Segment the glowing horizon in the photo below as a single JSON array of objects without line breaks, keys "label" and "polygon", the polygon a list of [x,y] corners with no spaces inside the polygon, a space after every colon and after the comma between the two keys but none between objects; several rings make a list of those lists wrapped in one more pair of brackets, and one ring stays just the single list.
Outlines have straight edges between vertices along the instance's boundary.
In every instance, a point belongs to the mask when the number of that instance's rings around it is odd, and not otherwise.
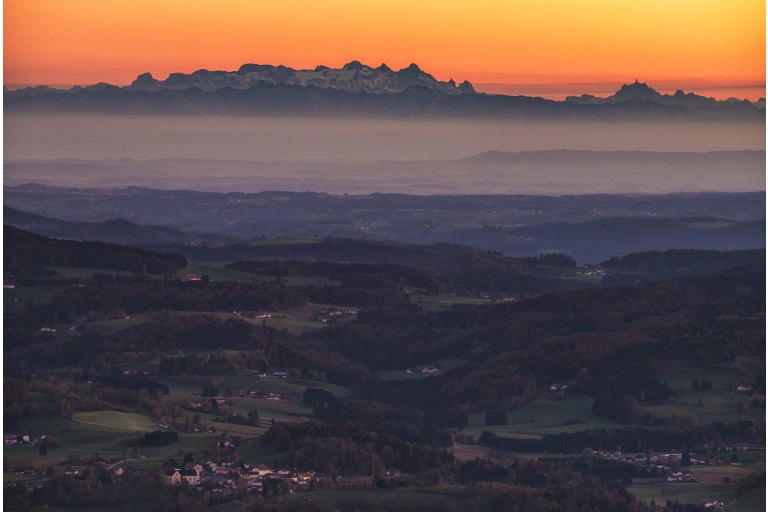
[{"label": "glowing horizon", "polygon": [[[671,89],[658,83],[678,84],[674,87],[720,98],[734,95],[754,99],[765,95],[765,3],[748,0],[675,1],[652,0],[636,4],[617,4],[603,0],[576,2],[559,0],[517,8],[502,0],[485,0],[472,5],[429,0],[413,3],[337,0],[320,3],[302,0],[282,4],[231,0],[216,2],[168,0],[161,3],[139,0],[118,3],[87,0],[5,0],[4,77],[5,84],[91,84],[103,81],[123,86],[145,71],[161,79],[173,72],[189,73],[199,69],[233,70],[245,63],[280,64],[304,70],[322,64],[337,68],[354,59],[375,67],[384,62],[397,70],[414,62],[439,79],[469,80],[482,91],[499,84],[537,92],[536,85],[621,84],[638,78],[663,92]],[[540,87],[543,96],[565,95]],[[566,94],[592,93],[574,88]]]}]

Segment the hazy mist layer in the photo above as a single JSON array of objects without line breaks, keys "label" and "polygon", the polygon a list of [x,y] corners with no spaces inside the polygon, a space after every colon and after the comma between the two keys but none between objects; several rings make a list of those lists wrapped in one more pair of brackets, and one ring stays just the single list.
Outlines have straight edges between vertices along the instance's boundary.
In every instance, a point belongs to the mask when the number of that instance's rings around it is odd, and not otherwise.
[{"label": "hazy mist layer", "polygon": [[606,150],[693,151],[765,149],[765,123],[615,122],[550,122],[449,120],[369,120],[274,118],[171,117],[51,115],[6,115],[4,138],[5,160],[72,158],[93,159],[126,158],[140,159],[175,158],[231,159],[265,161],[272,160],[411,160],[463,158],[489,150],[510,151],[553,149]]}]

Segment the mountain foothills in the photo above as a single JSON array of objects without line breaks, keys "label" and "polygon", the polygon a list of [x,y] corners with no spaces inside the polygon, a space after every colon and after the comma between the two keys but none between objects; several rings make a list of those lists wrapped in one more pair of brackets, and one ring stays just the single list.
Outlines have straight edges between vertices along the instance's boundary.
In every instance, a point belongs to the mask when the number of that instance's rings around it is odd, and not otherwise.
[{"label": "mountain foothills", "polygon": [[[704,511],[728,502],[737,510],[751,510],[765,500],[765,251],[670,250],[617,255],[598,264],[582,265],[565,254],[549,252],[523,258],[450,243],[423,245],[349,238],[285,238],[230,242],[183,238],[179,231],[147,226],[147,241],[171,232],[181,255],[96,241],[51,238],[4,226],[4,506],[10,510],[44,510],[50,507],[129,510],[384,511]],[[100,223],[51,219],[7,209],[6,218],[78,239],[101,233]],[[710,199],[710,208],[737,208],[732,199]],[[217,256],[215,265],[196,258],[206,250]]]},{"label": "mountain foothills", "polygon": [[137,245],[161,251],[179,252],[197,262],[219,262],[258,258],[345,260],[343,252],[327,252],[325,238],[393,240],[407,244],[456,244],[523,258],[549,252],[567,253],[580,263],[595,263],[632,252],[686,248],[714,250],[758,249],[765,247],[764,194],[759,192],[649,195],[527,196],[475,195],[453,196],[415,196],[394,194],[340,195],[289,192],[225,193],[137,188],[87,189],[61,188],[32,185],[5,188],[5,223],[43,235]]},{"label": "mountain foothills", "polygon": [[440,81],[413,64],[396,72],[384,64],[375,68],[353,61],[338,69],[321,66],[311,70],[298,70],[280,65],[245,64],[236,71],[198,70],[191,74],[171,73],[166,80],[158,80],[148,73],[141,74],[130,85],[121,87],[104,83],[64,90],[43,86],[4,91],[4,106],[10,112],[48,112],[190,114],[338,116],[428,117],[621,119],[761,120],[765,115],[765,102],[731,99],[720,101],[680,91],[672,95],[661,95],[645,83],[626,84],[610,98],[597,98],[587,95],[556,101],[535,97],[497,95],[478,93],[469,82]]}]

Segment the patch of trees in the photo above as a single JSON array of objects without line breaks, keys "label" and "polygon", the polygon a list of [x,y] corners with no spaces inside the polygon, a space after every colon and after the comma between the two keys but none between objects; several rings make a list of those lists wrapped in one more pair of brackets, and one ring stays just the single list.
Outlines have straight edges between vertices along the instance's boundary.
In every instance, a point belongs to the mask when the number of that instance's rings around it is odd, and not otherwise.
[{"label": "patch of trees", "polygon": [[458,288],[478,292],[482,291],[515,294],[532,294],[550,292],[556,290],[560,290],[586,288],[590,286],[589,282],[572,279],[559,279],[554,276],[534,275],[506,265],[493,266],[474,268],[465,272],[457,283]]},{"label": "patch of trees", "polygon": [[[167,376],[183,374],[186,375],[216,375],[227,374],[235,372],[236,368],[235,364],[229,361],[224,357],[218,357],[212,353],[205,355],[186,355],[166,357],[162,359],[158,367],[158,372],[160,375]],[[203,396],[217,396],[215,395],[207,395],[203,394]],[[205,387],[203,391],[205,394]]]},{"label": "patch of trees", "polygon": [[306,296],[291,288],[270,285],[262,283],[222,282],[182,282],[178,280],[163,280],[135,279],[106,276],[95,276],[93,282],[85,286],[67,289],[55,295],[50,307],[62,322],[93,311],[107,311],[117,308],[125,310],[128,314],[161,309],[192,311],[272,310],[302,306],[306,301]]},{"label": "patch of trees", "polygon": [[303,403],[309,406],[313,407],[318,404],[325,403],[332,403],[338,400],[334,394],[328,391],[319,388],[307,387],[303,394],[302,399]]},{"label": "patch of trees", "polygon": [[746,267],[705,276],[622,287],[562,292],[510,303],[480,306],[454,306],[450,312],[422,313],[408,305],[391,308],[373,308],[360,311],[357,322],[328,329],[318,335],[329,348],[374,370],[397,370],[449,357],[464,357],[468,364],[427,383],[408,381],[418,391],[410,394],[395,384],[381,383],[363,396],[383,402],[417,405],[417,395],[437,404],[462,404],[477,410],[514,406],[532,397],[543,384],[569,383],[569,393],[631,395],[640,403],[659,403],[671,397],[671,389],[653,376],[654,361],[667,360],[720,364],[741,357],[764,358],[764,324],[760,311],[764,302],[764,267]]},{"label": "patch of trees", "polygon": [[601,266],[613,270],[612,274],[603,278],[603,284],[608,285],[627,284],[643,281],[704,274],[752,264],[757,265],[764,264],[766,255],[764,249],[725,251],[690,249],[676,249],[664,251],[650,251],[633,253],[619,257],[614,257],[602,262]]},{"label": "patch of trees", "polygon": [[228,264],[225,268],[256,274],[284,277],[317,277],[340,281],[343,288],[383,288],[396,289],[400,286],[406,285],[419,288],[436,293],[447,289],[446,284],[431,275],[427,271],[410,266],[378,263],[343,263],[327,261],[258,261],[250,260]]},{"label": "patch of trees", "polygon": [[633,426],[611,429],[597,429],[571,433],[546,434],[539,439],[520,439],[500,437],[490,431],[483,431],[479,439],[479,444],[497,449],[523,453],[580,454],[585,448],[600,449],[611,451],[642,452],[649,450],[678,450],[700,446],[706,443],[738,442],[753,442],[764,438],[765,425],[758,425],[754,420],[740,420],[727,423],[717,422],[704,426],[661,427],[651,428]]},{"label": "patch of trees", "polygon": [[523,258],[523,262],[528,265],[542,265],[565,268],[575,268],[577,265],[577,261],[567,254],[559,253],[544,253],[536,257],[529,257]]},{"label": "patch of trees", "polygon": [[489,426],[494,425],[507,425],[508,421],[506,413],[503,411],[487,411],[485,415],[484,421],[485,425]]},{"label": "patch of trees", "polygon": [[160,313],[150,321],[119,332],[108,338],[102,338],[103,351],[173,351],[177,350],[188,351],[192,349],[230,350],[234,349],[253,350],[264,349],[269,341],[269,333],[262,328],[237,319],[223,319],[204,314],[187,315],[167,314]]},{"label": "patch of trees", "polygon": [[338,304],[361,307],[394,307],[406,303],[408,299],[406,294],[391,287],[352,288],[344,287],[314,286],[300,288],[306,294],[310,301],[318,303],[334,304]]},{"label": "patch of trees", "polygon": [[141,444],[144,446],[153,446],[155,447],[168,445],[178,441],[179,437],[177,432],[169,431],[154,431],[145,433],[141,440]]},{"label": "patch of trees", "polygon": [[257,410],[253,410],[244,415],[239,413],[233,414],[231,413],[221,418],[223,422],[249,426],[258,426],[260,423],[260,416]]},{"label": "patch of trees", "polygon": [[133,390],[135,391],[142,390],[146,390],[151,392],[156,390],[160,393],[166,395],[169,393],[169,388],[160,382],[143,375],[126,375],[115,373],[113,375],[93,378],[93,382],[99,382],[112,388]]},{"label": "patch of trees", "polygon": [[693,380],[691,385],[691,389],[695,391],[708,391],[712,389],[712,381],[702,380],[701,382],[697,380]]},{"label": "patch of trees", "polygon": [[472,254],[480,252],[468,247],[449,244],[413,245],[391,241],[336,238],[329,237],[310,242],[290,244],[285,243],[239,244],[232,244],[222,247],[209,247],[199,246],[183,248],[184,253],[194,261],[232,261],[255,260],[297,260],[351,262],[362,262],[417,266],[439,260],[451,254]]},{"label": "patch of trees", "polygon": [[438,469],[453,463],[453,456],[444,449],[405,441],[385,428],[373,431],[366,427],[351,423],[322,424],[310,422],[289,425],[279,424],[272,427],[261,439],[261,446],[276,452],[289,452],[283,459],[287,464],[302,469],[314,469],[330,475],[361,475],[370,474],[372,460],[382,468],[398,469],[416,475],[421,475],[431,469]]},{"label": "patch of trees", "polygon": [[401,405],[394,405],[368,400],[351,398],[317,403],[313,407],[314,416],[319,419],[332,422],[356,422],[374,429],[378,426],[386,425],[389,432],[394,432],[402,438],[414,442],[427,442],[434,443],[440,446],[450,446],[450,436],[442,429],[449,428],[463,428],[467,423],[467,415],[462,412],[433,406],[427,410],[420,408]]},{"label": "patch of trees", "polygon": [[[616,483],[617,477],[626,484],[638,473],[633,465],[620,462],[594,458],[566,458],[533,460],[524,458],[517,458],[510,464],[503,465],[490,459],[476,459],[462,462],[456,469],[456,479],[482,495],[486,493],[495,494],[507,488],[502,486],[486,485],[492,482],[509,485],[517,491],[526,490],[528,499],[537,496],[541,498],[561,498],[560,505],[578,510],[583,506],[588,510],[630,510],[634,500],[622,486]],[[520,503],[514,503],[512,510],[518,510]],[[537,508],[519,508],[521,510],[540,510]],[[508,495],[504,501],[511,499]]]},{"label": "patch of trees", "polygon": [[23,483],[7,485],[4,489],[4,508],[8,510],[18,510],[41,511],[53,507],[110,507],[118,505],[155,502],[168,491],[157,474],[152,472],[145,472],[115,479],[107,469],[86,470],[82,477],[76,478],[62,475],[47,479],[38,486],[28,486]]},{"label": "patch of trees", "polygon": [[219,388],[216,386],[212,384],[208,384],[202,387],[201,396],[206,397],[217,397],[219,394]]}]

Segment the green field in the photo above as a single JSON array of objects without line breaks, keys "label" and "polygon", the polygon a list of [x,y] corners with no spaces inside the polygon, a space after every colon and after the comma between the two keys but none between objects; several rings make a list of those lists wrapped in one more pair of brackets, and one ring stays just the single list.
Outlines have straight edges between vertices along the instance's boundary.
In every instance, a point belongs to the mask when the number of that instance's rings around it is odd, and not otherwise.
[{"label": "green field", "polygon": [[[48,450],[47,455],[40,455],[36,446],[15,446],[6,448],[5,453],[12,465],[38,465],[51,462],[60,462],[72,456],[90,457],[96,454],[111,458],[125,457],[129,447],[129,442],[135,442],[143,433],[160,429],[157,423],[145,415],[115,411],[90,411],[75,413],[71,420],[55,415],[40,415],[20,418],[18,430],[38,435],[44,434],[54,436],[56,441]],[[181,434],[179,443],[157,448],[137,448],[147,459],[141,459],[143,463],[156,466],[163,458],[176,454],[180,448],[186,451],[196,451],[211,444],[213,438],[209,435],[195,434]]]},{"label": "green field", "polygon": [[11,289],[4,288],[3,292],[4,298],[4,309],[18,305],[30,301],[45,303],[50,301],[55,294],[60,291],[67,288],[67,286],[57,285],[51,286],[42,286],[18,287]]},{"label": "green field", "polygon": [[351,395],[351,390],[342,386],[324,382],[314,381],[301,379],[264,378],[260,378],[254,373],[245,373],[241,374],[224,376],[219,386],[220,389],[229,388],[235,396],[243,391],[254,390],[269,392],[276,392],[288,394],[300,400],[305,390],[310,387],[323,389],[341,397]]},{"label": "green field", "polygon": [[146,416],[138,414],[115,411],[92,411],[88,412],[81,412],[73,414],[73,424],[86,426],[89,428],[96,428],[102,431],[127,432],[144,432],[157,430],[157,423],[153,421]]},{"label": "green field", "polygon": [[[249,273],[235,270],[227,269],[222,266],[212,266],[192,265],[179,270],[176,274],[177,278],[185,275],[194,274],[201,277],[206,275],[213,281],[233,281],[250,282],[254,280],[262,280],[270,282],[276,280],[276,276]],[[281,280],[287,285],[297,287],[314,285],[317,286],[338,286],[340,282],[319,277],[285,277]]]},{"label": "green field", "polygon": [[213,281],[238,281],[249,282],[258,277],[253,274],[226,269],[222,267],[210,266],[190,265],[178,271],[175,275],[180,278],[185,275],[194,274],[200,277],[206,275]]},{"label": "green field", "polygon": [[[312,409],[301,402],[303,393],[307,387],[316,387],[330,391],[339,396],[346,396],[351,393],[349,389],[327,383],[295,379],[258,378],[254,373],[218,377],[217,384],[221,393],[228,387],[232,392],[232,404],[231,412],[245,415],[252,410],[257,410],[266,427],[273,418],[278,422],[289,422],[304,421],[312,415]],[[170,380],[163,381],[169,388],[168,400],[179,401],[190,398],[200,398],[202,385]],[[211,423],[216,416],[201,414],[204,422],[216,425],[219,430],[226,428],[229,432],[239,431],[246,435],[255,435],[263,433],[264,427],[249,427]],[[241,398],[236,396],[242,391],[248,390],[285,393],[289,397],[285,400],[276,400]],[[190,417],[195,413],[189,412]]]},{"label": "green field", "polygon": [[422,368],[429,366],[439,366],[439,374],[444,374],[467,363],[465,358],[446,358],[427,364],[419,365],[409,368],[412,373],[408,373],[408,369],[398,370],[384,370],[377,372],[378,378],[382,380],[406,380],[426,378],[431,375],[422,373]]},{"label": "green field", "polygon": [[128,318],[114,319],[100,320],[86,323],[86,327],[96,330],[100,332],[109,334],[114,333],[139,325],[146,323],[150,320],[149,315],[132,315]]},{"label": "green field", "polygon": [[76,267],[43,267],[45,268],[56,271],[59,276],[68,278],[83,279],[91,279],[94,274],[117,275],[125,276],[136,275],[135,273],[128,271],[114,269],[100,268]]},{"label": "green field", "polygon": [[93,507],[81,506],[55,507],[46,506],[46,510],[52,512],[150,512],[157,504],[150,502],[148,503],[136,503],[120,505],[106,506],[91,506]]},{"label": "green field", "polygon": [[762,488],[750,490],[737,497],[735,503],[727,508],[728,512],[749,512],[762,511],[766,510],[766,488],[762,486]]},{"label": "green field", "polygon": [[460,461],[468,460],[472,460],[476,458],[483,458],[488,456],[491,452],[491,448],[472,444],[474,445],[454,443],[454,445],[451,449],[451,453]]},{"label": "green field", "polygon": [[705,484],[717,484],[724,483],[723,479],[727,478],[734,482],[738,482],[756,471],[742,466],[729,466],[699,467],[695,467],[690,470],[699,482],[700,481]]},{"label": "green field", "polygon": [[[756,510],[765,510],[765,487],[748,492],[738,498],[736,494],[738,481],[755,472],[755,469],[742,466],[728,466],[691,466],[691,473],[696,477],[697,483],[665,483],[646,485],[631,485],[628,490],[637,498],[649,503],[653,499],[658,504],[664,504],[668,499],[679,501],[688,504],[698,504],[715,499],[721,500],[727,505],[726,510],[746,512]],[[724,478],[730,479],[730,483],[723,483]],[[764,463],[760,470],[764,471]]]},{"label": "green field", "polygon": [[[656,372],[658,380],[666,382],[676,395],[666,403],[643,408],[648,412],[658,417],[670,417],[674,415],[690,416],[702,424],[718,421],[731,421],[739,419],[764,419],[764,410],[748,409],[750,398],[731,392],[731,388],[739,384],[750,380],[750,374],[740,374],[734,371],[711,369],[674,367],[662,362]],[[693,380],[712,382],[712,389],[707,391],[697,391],[690,389]]]},{"label": "green field", "polygon": [[687,504],[700,504],[708,500],[718,499],[726,503],[733,501],[735,494],[735,484],[719,484],[683,483],[663,483],[648,485],[631,485],[628,490],[638,499],[647,503],[653,501],[662,506],[667,500],[678,501]]},{"label": "green field", "polygon": [[467,426],[459,432],[471,436],[476,440],[485,429],[503,437],[525,438],[538,437],[545,434],[555,434],[563,432],[573,432],[597,428],[608,428],[617,426],[617,422],[596,416],[592,410],[593,398],[585,395],[568,395],[560,400],[555,399],[554,393],[542,392],[532,401],[520,407],[507,412],[508,425],[500,425],[486,426],[484,422],[485,413],[470,414]]},{"label": "green field", "polygon": [[741,419],[756,418],[754,419],[764,418],[763,410],[748,409],[750,398],[726,391],[716,391],[686,391],[672,399],[670,403],[644,407],[644,410],[655,416],[662,417],[671,417],[675,415],[681,415],[693,417],[701,424],[706,424],[718,421],[730,421]]},{"label": "green field", "polygon": [[451,309],[454,304],[487,304],[491,302],[489,299],[484,299],[473,297],[458,296],[454,294],[448,294],[445,293],[433,295],[411,294],[409,297],[410,302],[418,304],[427,311],[447,311]]},{"label": "green field", "polygon": [[277,237],[273,238],[268,238],[251,240],[248,244],[253,246],[274,245],[290,245],[313,244],[323,243],[323,239],[315,238],[285,237]]},{"label": "green field", "polygon": [[285,329],[292,334],[299,335],[309,332],[320,330],[327,325],[312,319],[318,310],[346,306],[340,305],[332,305],[324,304],[308,303],[297,308],[286,309],[279,311],[280,318],[276,317],[261,319],[256,318],[252,319],[237,315],[237,317],[254,324],[260,325],[265,324],[269,327],[281,330]]},{"label": "green field", "polygon": [[[366,489],[362,490],[334,490],[294,493],[290,495],[279,497],[275,502],[287,504],[299,503],[304,500],[310,500],[322,511],[341,509],[378,510],[405,512],[425,511],[443,511],[450,505],[456,510],[461,510],[463,498],[448,495],[427,493],[413,490],[393,489]],[[363,502],[368,505],[360,506]],[[359,505],[354,507],[353,503]]]},{"label": "green field", "polygon": [[738,372],[718,369],[680,367],[680,364],[661,362],[656,369],[656,375],[658,380],[667,382],[670,388],[677,391],[687,391],[691,389],[692,380],[707,380],[712,382],[713,390],[727,390],[729,386],[734,386],[738,384],[743,380],[747,380],[754,379],[754,375],[736,373]]}]

